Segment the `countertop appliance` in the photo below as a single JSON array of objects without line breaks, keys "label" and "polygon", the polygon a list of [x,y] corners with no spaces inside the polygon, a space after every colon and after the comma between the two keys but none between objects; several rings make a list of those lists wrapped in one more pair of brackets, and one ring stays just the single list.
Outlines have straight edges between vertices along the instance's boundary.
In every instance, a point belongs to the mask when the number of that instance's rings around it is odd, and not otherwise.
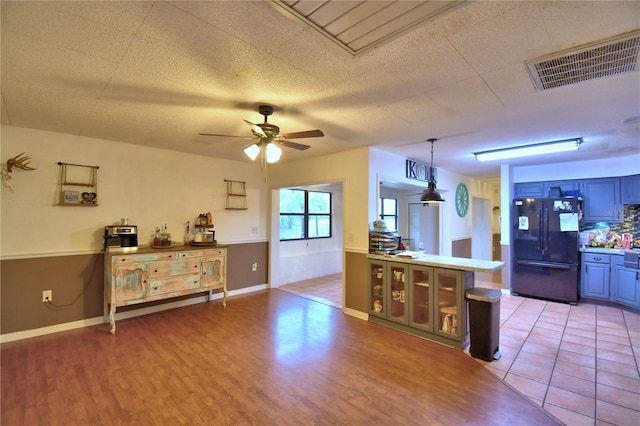
[{"label": "countertop appliance", "polygon": [[105,248],[121,248],[136,247],[138,246],[137,231],[137,226],[133,225],[115,225],[111,226],[105,226],[104,243]]},{"label": "countertop appliance", "polygon": [[512,274],[512,293],[516,295],[530,296],[544,299],[577,304],[579,297],[578,285],[579,243],[578,223],[579,215],[579,202],[577,198],[554,198],[514,199],[512,203],[512,235],[513,251]]}]

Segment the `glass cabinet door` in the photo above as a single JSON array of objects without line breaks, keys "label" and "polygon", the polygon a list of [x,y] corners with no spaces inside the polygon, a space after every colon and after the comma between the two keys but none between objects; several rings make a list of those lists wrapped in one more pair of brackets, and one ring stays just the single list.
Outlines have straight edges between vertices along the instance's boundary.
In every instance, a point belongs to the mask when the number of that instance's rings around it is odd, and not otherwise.
[{"label": "glass cabinet door", "polygon": [[431,332],[433,331],[432,312],[433,314],[433,287],[432,283],[433,277],[433,268],[427,267],[421,267],[413,265],[410,269],[410,294],[409,298],[410,304],[409,321],[409,325]]},{"label": "glass cabinet door", "polygon": [[461,335],[461,330],[465,325],[461,322],[465,320],[461,314],[461,308],[465,306],[460,306],[461,297],[460,293],[461,289],[461,275],[460,271],[434,268],[434,273],[436,288],[436,299],[438,310],[437,317],[436,332],[446,336],[459,338]]},{"label": "glass cabinet door", "polygon": [[389,309],[387,319],[404,324],[408,324],[407,294],[406,284],[408,276],[408,264],[392,263],[388,264],[389,291],[387,295],[389,303]]},{"label": "glass cabinet door", "polygon": [[368,289],[369,297],[369,314],[381,317],[386,317],[386,305],[385,295],[386,273],[386,266],[387,262],[378,262],[370,259],[369,264],[369,275],[368,279],[369,283],[369,291]]}]

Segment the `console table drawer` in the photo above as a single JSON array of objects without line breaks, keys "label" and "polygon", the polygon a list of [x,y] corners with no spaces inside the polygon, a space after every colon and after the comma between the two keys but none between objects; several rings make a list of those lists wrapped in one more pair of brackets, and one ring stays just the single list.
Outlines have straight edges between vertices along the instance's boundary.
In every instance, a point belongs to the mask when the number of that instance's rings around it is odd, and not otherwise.
[{"label": "console table drawer", "polygon": [[186,294],[190,294],[192,289],[196,289],[200,287],[200,273],[196,273],[186,276],[184,275],[167,277],[163,278],[149,279],[148,283],[149,285],[149,289],[148,296],[152,296],[161,294],[174,293],[178,296],[182,291]]}]

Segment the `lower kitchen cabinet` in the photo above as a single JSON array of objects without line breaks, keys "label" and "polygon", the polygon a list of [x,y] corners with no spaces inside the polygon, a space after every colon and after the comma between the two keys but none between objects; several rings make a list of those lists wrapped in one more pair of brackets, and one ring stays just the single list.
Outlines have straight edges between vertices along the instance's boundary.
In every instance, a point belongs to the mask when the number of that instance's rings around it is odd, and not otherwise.
[{"label": "lower kitchen cabinet", "polygon": [[585,297],[606,300],[610,300],[610,255],[591,253],[582,253],[582,259],[581,282],[581,295]]},{"label": "lower kitchen cabinet", "polygon": [[369,314],[378,317],[385,318],[387,309],[387,299],[386,295],[387,289],[387,284],[388,279],[386,278],[387,262],[369,260],[368,263],[369,267],[368,284],[368,298]]},{"label": "lower kitchen cabinet", "polygon": [[464,296],[465,290],[473,287],[474,272],[433,267],[373,260],[369,259],[369,312],[371,321],[390,326],[406,332],[455,347],[464,347],[468,340],[468,331],[467,312]]},{"label": "lower kitchen cabinet", "polygon": [[406,280],[409,275],[409,268],[407,264],[395,263],[389,262],[387,266],[389,282],[387,298],[389,307],[387,319],[402,324],[408,324],[409,320],[406,298],[407,291],[406,286]]},{"label": "lower kitchen cabinet", "polygon": [[623,263],[623,256],[613,256],[615,260],[612,266],[611,285],[611,300],[615,302],[637,308],[640,308],[640,270],[632,268],[625,267]]},{"label": "lower kitchen cabinet", "polygon": [[132,305],[209,291],[210,300],[213,290],[221,290],[223,294],[223,306],[226,306],[226,248],[219,247],[205,249],[199,248],[194,250],[184,247],[175,251],[171,250],[142,249],[131,253],[105,253],[105,273],[104,310],[105,320],[111,324],[111,334],[115,333],[115,312],[117,307]]},{"label": "lower kitchen cabinet", "polygon": [[581,297],[592,299],[604,300],[621,304],[636,308],[640,308],[640,269],[625,267],[623,261],[624,257],[618,254],[582,253],[581,290]]},{"label": "lower kitchen cabinet", "polygon": [[431,333],[434,333],[433,311],[434,299],[433,289],[436,287],[433,278],[433,267],[423,267],[411,266],[409,274],[410,278],[409,295],[408,297],[411,302],[409,306],[409,326]]}]

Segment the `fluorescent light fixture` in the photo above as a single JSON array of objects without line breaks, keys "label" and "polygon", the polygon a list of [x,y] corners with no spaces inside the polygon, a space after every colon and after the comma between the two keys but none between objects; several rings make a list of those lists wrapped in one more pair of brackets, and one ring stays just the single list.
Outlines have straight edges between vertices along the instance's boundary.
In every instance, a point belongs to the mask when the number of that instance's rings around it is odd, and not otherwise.
[{"label": "fluorescent light fixture", "polygon": [[248,157],[253,161],[256,159],[260,152],[260,148],[257,144],[253,144],[248,147],[244,148],[243,150]]},{"label": "fluorescent light fixture", "polygon": [[568,151],[577,150],[583,141],[582,138],[568,139],[529,145],[514,147],[498,149],[473,153],[477,160],[482,161],[488,161],[529,156]]},{"label": "fluorescent light fixture", "polygon": [[266,145],[266,159],[267,163],[274,163],[278,161],[281,155],[282,151],[278,146],[273,143],[270,143]]}]

